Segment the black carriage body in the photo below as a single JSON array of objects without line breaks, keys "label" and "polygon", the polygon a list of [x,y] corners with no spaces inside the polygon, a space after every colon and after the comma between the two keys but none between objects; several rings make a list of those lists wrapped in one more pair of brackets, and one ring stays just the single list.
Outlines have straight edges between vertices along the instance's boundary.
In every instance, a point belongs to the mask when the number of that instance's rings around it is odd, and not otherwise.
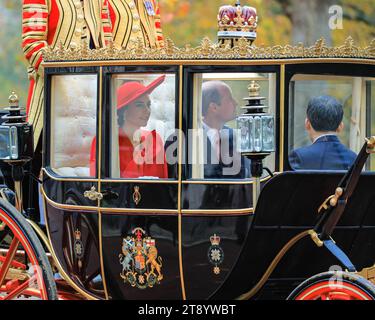
[{"label": "black carriage body", "polygon": [[[375,75],[373,60],[342,60],[319,59],[302,61],[282,60],[180,61],[139,61],[49,62],[45,64],[46,86],[46,104],[44,137],[43,192],[45,217],[55,256],[71,285],[89,298],[134,299],[234,299],[255,286],[280,250],[296,234],[313,228],[317,218],[317,209],[326,198],[332,194],[344,172],[291,172],[288,160],[290,130],[288,125],[290,97],[288,89],[294,74],[315,75],[341,75],[371,77]],[[112,79],[118,74],[171,74],[175,81],[175,128],[186,134],[194,125],[193,113],[194,77],[198,74],[241,73],[272,74],[274,78],[274,96],[276,128],[276,152],[273,162],[275,177],[263,177],[261,197],[254,213],[252,195],[253,179],[223,180],[192,179],[192,168],[188,163],[189,152],[179,145],[181,163],[170,169],[175,173],[174,179],[123,179],[111,177],[112,168],[111,131]],[[97,175],[88,179],[57,174],[51,165],[52,121],[55,112],[51,107],[54,97],[53,76],[74,75],[93,75],[97,84],[96,125]],[[375,263],[375,197],[373,185],[375,180],[373,173],[364,173],[359,182],[359,186],[334,234],[334,239],[349,255],[359,270]],[[259,299],[284,299],[303,280],[338,264],[325,250],[318,247],[307,237],[287,254],[255,297]],[[122,250],[125,241],[135,242],[154,243],[160,258],[154,259],[154,278],[134,281],[123,271],[126,266],[126,256]],[[103,199],[90,200],[84,194],[92,188],[104,195]],[[138,266],[137,276],[142,275],[142,268],[134,262],[133,268]],[[220,259],[212,260],[212,254],[219,254]]]}]

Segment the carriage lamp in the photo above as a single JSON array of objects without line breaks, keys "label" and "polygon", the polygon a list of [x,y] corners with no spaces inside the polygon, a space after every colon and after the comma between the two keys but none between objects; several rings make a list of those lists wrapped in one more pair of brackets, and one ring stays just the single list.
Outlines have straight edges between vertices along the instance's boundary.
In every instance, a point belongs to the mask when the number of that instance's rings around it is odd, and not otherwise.
[{"label": "carriage lamp", "polygon": [[243,99],[248,103],[244,106],[240,108],[244,110],[244,113],[237,117],[237,129],[238,134],[237,141],[237,151],[251,160],[251,173],[254,180],[253,191],[253,203],[255,208],[260,192],[260,181],[263,171],[263,160],[273,152],[275,152],[275,139],[274,116],[264,111],[269,108],[263,104],[266,98],[260,96],[260,85],[253,80],[248,87],[249,92],[249,96]]},{"label": "carriage lamp", "polygon": [[255,8],[247,6],[241,6],[240,0],[239,2],[238,0],[234,6],[228,5],[221,6],[219,10],[218,17],[218,40],[220,44],[224,45],[228,45],[233,48],[237,43],[239,39],[244,39],[248,41],[250,45],[253,43],[257,36],[257,32],[258,20],[257,11]]},{"label": "carriage lamp", "polygon": [[14,162],[23,162],[25,163],[31,160],[33,156],[33,145],[32,126],[26,122],[26,114],[21,114],[21,109],[19,105],[19,99],[15,92],[12,92],[9,98],[9,107],[5,109],[9,113],[0,118],[4,121],[0,126],[0,160],[3,160],[9,163]]},{"label": "carriage lamp", "polygon": [[29,124],[26,119],[26,115],[21,113],[21,109],[19,105],[19,99],[15,92],[13,92],[9,97],[9,107],[5,109],[8,113],[1,118],[3,122],[0,126],[0,159],[10,165],[12,170],[12,178],[14,181],[16,197],[16,208],[20,211],[22,211],[22,183],[24,176],[23,166],[33,158],[33,134],[32,125]]}]

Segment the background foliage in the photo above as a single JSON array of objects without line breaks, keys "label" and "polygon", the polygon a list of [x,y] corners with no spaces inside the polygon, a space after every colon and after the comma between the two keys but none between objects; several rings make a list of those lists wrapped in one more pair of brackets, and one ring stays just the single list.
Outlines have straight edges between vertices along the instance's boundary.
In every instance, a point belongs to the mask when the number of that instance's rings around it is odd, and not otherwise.
[{"label": "background foliage", "polygon": [[[300,40],[301,34],[304,43],[309,45],[322,36],[326,37],[329,43],[341,45],[346,37],[352,36],[357,44],[366,45],[375,35],[375,0],[252,0],[246,1],[242,0],[242,4],[257,7],[259,16],[259,24],[257,45],[268,45],[293,43]],[[207,36],[214,40],[216,39],[217,25],[217,11],[220,6],[226,4],[234,4],[235,1],[213,0],[159,0],[162,8],[162,22],[165,35],[171,38],[179,47],[189,43],[193,45],[198,45],[203,37]],[[16,90],[21,98],[21,103],[25,104],[27,97],[27,90],[28,82],[26,72],[26,66],[21,49],[21,14],[22,0],[0,0],[0,37],[1,41],[0,52],[0,106],[6,105],[10,90]],[[341,5],[344,13],[343,30],[329,30],[328,25],[328,8],[332,5]]]}]

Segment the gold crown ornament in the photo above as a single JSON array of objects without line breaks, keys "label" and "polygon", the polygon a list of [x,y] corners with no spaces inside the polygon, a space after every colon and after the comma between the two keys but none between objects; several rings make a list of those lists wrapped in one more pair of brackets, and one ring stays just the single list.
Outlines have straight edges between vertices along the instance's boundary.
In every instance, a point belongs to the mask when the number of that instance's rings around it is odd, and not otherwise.
[{"label": "gold crown ornament", "polygon": [[212,246],[218,246],[220,244],[221,238],[215,234],[214,235],[210,237],[210,241]]},{"label": "gold crown ornament", "polygon": [[18,107],[19,105],[19,98],[17,94],[16,95],[15,91],[12,91],[12,92],[8,99],[9,101],[9,107]]},{"label": "gold crown ornament", "polygon": [[255,8],[248,6],[241,6],[240,0],[239,2],[238,0],[234,6],[230,5],[225,5],[220,7],[218,15],[218,39],[220,43],[225,45],[229,44],[233,46],[242,38],[248,41],[250,45],[253,43],[257,36],[258,18],[257,11]]},{"label": "gold crown ornament", "polygon": [[251,81],[250,85],[248,87],[249,97],[258,97],[260,94],[260,87],[261,89],[260,85],[256,82],[254,81]]}]

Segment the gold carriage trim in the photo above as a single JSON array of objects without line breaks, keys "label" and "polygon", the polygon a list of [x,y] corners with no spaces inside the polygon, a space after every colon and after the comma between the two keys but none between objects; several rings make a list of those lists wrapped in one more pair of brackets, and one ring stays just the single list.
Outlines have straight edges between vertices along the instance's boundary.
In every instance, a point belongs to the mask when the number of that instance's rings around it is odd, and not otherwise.
[{"label": "gold carriage trim", "polygon": [[288,45],[283,46],[281,45],[266,47],[262,46],[258,47],[249,44],[248,40],[241,38],[233,48],[228,45],[223,45],[213,42],[208,38],[203,39],[200,46],[194,47],[187,45],[183,48],[178,48],[170,38],[166,39],[164,48],[156,49],[145,47],[143,42],[140,38],[133,48],[125,50],[124,49],[118,50],[111,42],[106,48],[94,49],[89,49],[87,43],[83,42],[80,46],[67,48],[60,42],[55,48],[49,47],[43,49],[43,57],[45,62],[74,61],[129,60],[209,60],[218,60],[251,59],[257,60],[266,59],[290,59],[313,58],[342,58],[375,59],[375,39],[366,47],[357,47],[352,37],[348,37],[343,45],[334,47],[327,46],[324,38],[319,39],[313,46],[307,47],[300,43],[296,46]]}]

